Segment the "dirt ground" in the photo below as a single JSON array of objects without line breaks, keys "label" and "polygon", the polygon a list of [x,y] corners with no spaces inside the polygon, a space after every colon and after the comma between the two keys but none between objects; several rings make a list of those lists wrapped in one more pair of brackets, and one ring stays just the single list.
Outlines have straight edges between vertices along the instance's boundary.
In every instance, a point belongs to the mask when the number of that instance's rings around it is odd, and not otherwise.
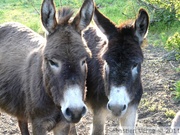
[{"label": "dirt ground", "polygon": [[[136,134],[149,135],[151,134],[164,135],[168,134],[170,132],[174,132],[169,129],[172,120],[174,115],[173,114],[180,110],[180,103],[174,101],[172,97],[173,97],[173,93],[172,89],[174,88],[174,82],[180,79],[180,73],[176,72],[175,69],[179,63],[175,61],[173,57],[161,48],[155,47],[150,45],[144,49],[144,61],[142,67],[142,80],[144,88],[144,93],[139,107],[138,114],[137,127]],[[1,113],[0,118],[0,135],[18,135],[20,134],[16,119],[4,113]],[[76,129],[79,135],[89,135],[89,133],[92,121],[91,113],[89,113],[83,118],[82,118],[81,122],[76,125]],[[118,123],[116,120],[112,121],[113,120],[108,120],[106,124],[106,135],[118,135],[123,131],[118,128]]]}]

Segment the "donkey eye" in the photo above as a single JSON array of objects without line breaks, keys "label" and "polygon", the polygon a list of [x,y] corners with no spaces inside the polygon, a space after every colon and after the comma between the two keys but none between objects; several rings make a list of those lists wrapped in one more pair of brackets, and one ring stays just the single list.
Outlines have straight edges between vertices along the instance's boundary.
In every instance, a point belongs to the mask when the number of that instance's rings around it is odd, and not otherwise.
[{"label": "donkey eye", "polygon": [[86,58],[83,58],[81,61],[81,62],[82,67],[85,63],[86,65]]},{"label": "donkey eye", "polygon": [[50,66],[59,67],[58,63],[52,60],[49,60],[49,64]]},{"label": "donkey eye", "polygon": [[131,71],[132,69],[132,76],[135,80],[135,78],[138,73],[138,69],[137,68],[138,64],[137,63],[133,65]]},{"label": "donkey eye", "polygon": [[137,62],[136,65],[135,63],[132,67],[132,69],[138,66]]},{"label": "donkey eye", "polygon": [[82,63],[83,66],[86,62],[86,60],[83,60]]}]

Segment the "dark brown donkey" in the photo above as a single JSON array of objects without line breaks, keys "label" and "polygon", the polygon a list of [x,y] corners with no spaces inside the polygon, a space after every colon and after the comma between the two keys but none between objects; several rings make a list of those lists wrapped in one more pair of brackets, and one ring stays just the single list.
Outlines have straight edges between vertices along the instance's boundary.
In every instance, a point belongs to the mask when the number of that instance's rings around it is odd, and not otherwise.
[{"label": "dark brown donkey", "polygon": [[55,17],[56,13],[55,6],[52,0],[44,0],[42,4],[41,15],[42,22],[47,32],[46,40],[42,37],[28,28],[18,23],[7,23],[0,26],[0,109],[11,115],[17,117],[22,134],[27,135],[29,134],[27,126],[28,121],[32,122],[33,135],[45,135],[47,130],[53,130],[55,134],[69,134],[64,130],[69,128],[69,123],[76,123],[84,116],[87,110],[85,103],[84,105],[85,84],[87,72],[86,58],[90,57],[91,53],[81,35],[81,31],[87,27],[91,21],[94,10],[94,4],[93,0],[85,0],[79,12],[72,21],[73,11],[68,8],[63,8],[57,12],[57,17]]},{"label": "dark brown donkey", "polygon": [[92,58],[88,60],[88,66],[87,89],[88,87],[87,96],[87,100],[88,106],[92,109],[93,115],[93,128],[92,135],[104,135],[104,126],[107,114],[109,113],[119,119],[121,126],[126,131],[130,134],[134,134],[133,130],[135,126],[138,105],[140,101],[143,91],[140,74],[141,74],[141,64],[143,60],[143,54],[141,48],[144,39],[147,33],[149,22],[149,18],[147,13],[144,9],[140,9],[136,21],[129,21],[118,26],[113,23],[96,9],[95,7],[94,20],[102,32],[106,35],[107,39],[105,40],[99,36],[97,30],[91,28],[86,31],[84,35],[85,39],[88,41],[88,45],[92,53]]}]

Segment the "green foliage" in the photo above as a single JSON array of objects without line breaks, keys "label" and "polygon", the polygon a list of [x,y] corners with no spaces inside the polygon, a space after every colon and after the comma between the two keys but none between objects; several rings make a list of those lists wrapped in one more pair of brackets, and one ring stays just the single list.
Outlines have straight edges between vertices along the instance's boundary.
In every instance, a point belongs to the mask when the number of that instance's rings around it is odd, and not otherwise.
[{"label": "green foliage", "polygon": [[180,81],[177,81],[175,84],[175,90],[173,94],[174,94],[174,96],[175,100],[180,101]]},{"label": "green foliage", "polygon": [[148,4],[152,9],[154,13],[154,17],[153,20],[156,21],[163,21],[167,24],[172,24],[170,23],[174,21],[175,20],[179,20],[180,22],[180,1],[178,0],[167,0],[169,1],[165,0],[141,0],[144,2]]},{"label": "green foliage", "polygon": [[151,25],[150,29],[152,32],[156,32],[154,34],[156,38],[157,38],[155,42],[154,43],[154,39],[152,39],[153,44],[160,45],[164,45],[165,49],[169,50],[170,51],[175,51],[176,55],[177,56],[175,56],[177,60],[180,59],[180,32],[179,34],[180,28],[180,1],[178,0],[139,0],[140,2],[144,4],[152,11],[151,20]]},{"label": "green foliage", "polygon": [[171,36],[178,31],[180,31],[180,1],[178,0],[168,0],[170,1],[164,0],[138,0],[139,3],[144,6],[149,10],[150,16],[150,26],[148,38],[149,39],[149,43],[158,46],[164,46],[170,35]]},{"label": "green foliage", "polygon": [[167,41],[166,40],[165,48],[171,51],[173,50],[177,53],[175,55],[177,60],[179,60],[180,58],[180,33],[178,32],[176,32],[173,36],[169,37]]}]

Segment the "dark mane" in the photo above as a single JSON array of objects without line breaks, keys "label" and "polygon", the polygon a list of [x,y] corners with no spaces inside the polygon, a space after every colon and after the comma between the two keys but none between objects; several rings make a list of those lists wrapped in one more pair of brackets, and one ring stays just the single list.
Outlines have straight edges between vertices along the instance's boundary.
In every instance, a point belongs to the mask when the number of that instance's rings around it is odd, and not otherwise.
[{"label": "dark mane", "polygon": [[68,23],[70,19],[74,13],[74,12],[71,8],[67,7],[63,7],[57,11],[57,18],[58,24],[68,24]]},{"label": "dark mane", "polygon": [[119,24],[118,28],[123,28],[132,27],[135,21],[136,20],[129,19],[131,20],[128,20]]}]

